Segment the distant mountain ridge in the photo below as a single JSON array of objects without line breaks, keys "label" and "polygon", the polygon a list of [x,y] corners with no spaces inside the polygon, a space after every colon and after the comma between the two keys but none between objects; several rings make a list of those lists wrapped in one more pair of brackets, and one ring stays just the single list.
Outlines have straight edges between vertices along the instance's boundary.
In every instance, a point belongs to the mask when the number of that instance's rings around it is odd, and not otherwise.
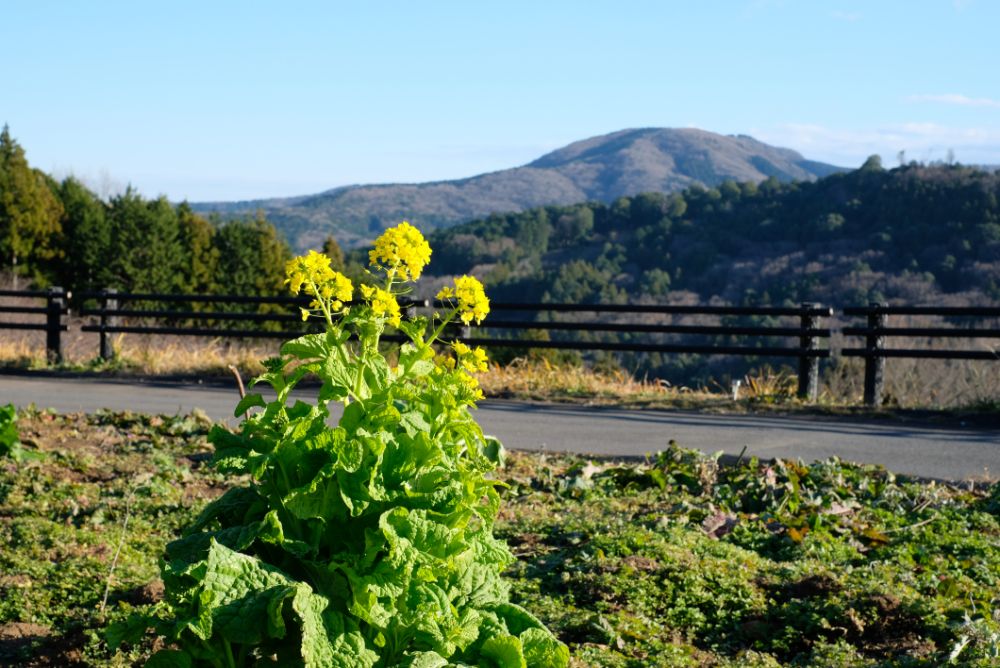
[{"label": "distant mountain ridge", "polygon": [[615,198],[646,192],[677,192],[697,183],[713,187],[726,180],[759,182],[773,176],[782,181],[813,180],[843,170],[836,166],[809,160],[793,150],[775,147],[744,135],[727,136],[696,129],[645,128],[624,130],[575,142],[523,166],[457,180],[411,184],[382,184],[345,186],[308,196],[238,202],[193,203],[194,210],[205,213],[241,214],[261,210],[282,231],[296,250],[320,246],[325,236],[332,235],[349,248],[363,243],[404,218],[425,229],[446,227],[494,213],[520,211],[538,206],[570,204],[588,201],[612,202]]}]

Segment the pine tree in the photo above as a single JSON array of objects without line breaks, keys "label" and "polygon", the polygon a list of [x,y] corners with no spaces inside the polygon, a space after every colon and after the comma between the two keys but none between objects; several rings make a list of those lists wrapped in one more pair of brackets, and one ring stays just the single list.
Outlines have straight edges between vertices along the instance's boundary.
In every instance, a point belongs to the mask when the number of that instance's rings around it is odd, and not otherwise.
[{"label": "pine tree", "polygon": [[135,292],[171,293],[183,287],[185,254],[181,244],[177,213],[164,197],[147,202],[130,186],[125,193],[112,199],[109,209],[109,217],[112,223],[114,240],[112,245],[113,259],[111,266],[115,287]]},{"label": "pine tree", "polygon": [[343,273],[345,270],[345,259],[343,251],[336,239],[332,236],[328,236],[323,243],[322,252],[331,259],[331,268],[335,271]]},{"label": "pine tree", "polygon": [[183,203],[176,207],[181,241],[185,254],[185,280],[183,286],[185,292],[197,294],[211,294],[219,290],[218,279],[219,251],[214,242],[216,228],[204,218],[195,213],[187,203]]},{"label": "pine tree", "polygon": [[214,242],[219,254],[218,274],[219,281],[227,293],[256,296],[275,296],[284,290],[284,271],[286,262],[292,257],[287,244],[274,227],[259,213],[254,219],[230,221],[217,230]]},{"label": "pine tree", "polygon": [[0,259],[0,266],[9,266],[14,273],[15,287],[18,274],[37,273],[36,263],[56,258],[59,254],[58,239],[61,229],[62,204],[49,188],[44,174],[31,168],[26,159],[24,149],[11,137],[8,126],[4,125],[0,135]]},{"label": "pine tree", "polygon": [[62,218],[64,258],[55,273],[63,286],[71,286],[77,292],[96,290],[106,287],[110,280],[109,267],[111,256],[111,225],[106,214],[106,206],[77,179],[71,177],[64,180],[59,187],[59,195],[64,207],[64,213]]}]

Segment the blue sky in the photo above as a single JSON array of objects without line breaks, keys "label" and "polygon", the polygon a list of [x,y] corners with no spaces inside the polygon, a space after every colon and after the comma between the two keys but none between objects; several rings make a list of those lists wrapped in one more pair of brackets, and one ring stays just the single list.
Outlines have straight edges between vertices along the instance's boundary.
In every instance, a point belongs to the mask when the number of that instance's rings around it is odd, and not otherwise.
[{"label": "blue sky", "polygon": [[909,160],[943,160],[950,148],[959,162],[1000,164],[1000,3],[992,0],[824,1],[738,0],[710,2],[562,1],[350,2],[72,2],[7,0],[0,11],[0,62],[4,62],[0,99],[0,114],[35,166],[62,176],[72,172],[106,195],[130,182],[146,195],[195,200],[240,199],[311,193],[349,183],[410,182],[463,177],[522,164],[569,142],[629,127],[696,127],[727,134],[745,134],[799,151],[809,158],[854,167],[874,152],[893,165],[901,149]]}]

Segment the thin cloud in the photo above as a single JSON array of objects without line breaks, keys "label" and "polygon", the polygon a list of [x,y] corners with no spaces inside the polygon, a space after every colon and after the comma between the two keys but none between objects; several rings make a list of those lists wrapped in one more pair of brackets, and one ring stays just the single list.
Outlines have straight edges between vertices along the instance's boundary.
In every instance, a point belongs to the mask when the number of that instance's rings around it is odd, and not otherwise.
[{"label": "thin cloud", "polygon": [[847,167],[860,165],[869,155],[879,154],[890,164],[902,150],[908,160],[930,161],[947,159],[950,150],[960,162],[967,164],[1000,164],[1000,128],[956,127],[924,122],[909,122],[868,129],[837,128],[817,124],[789,123],[751,130],[753,136],[768,143],[794,149],[810,159],[819,160]]},{"label": "thin cloud", "polygon": [[1000,100],[996,100],[988,98],[976,98],[960,94],[924,94],[922,95],[912,95],[907,99],[912,102],[931,102],[962,106],[977,107],[1000,108]]}]

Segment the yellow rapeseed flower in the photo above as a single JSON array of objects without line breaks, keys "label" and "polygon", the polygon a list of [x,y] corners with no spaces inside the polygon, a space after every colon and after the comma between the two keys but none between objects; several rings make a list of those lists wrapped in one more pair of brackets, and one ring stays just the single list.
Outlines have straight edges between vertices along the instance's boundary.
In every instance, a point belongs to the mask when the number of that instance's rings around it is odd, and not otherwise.
[{"label": "yellow rapeseed flower", "polygon": [[401,314],[399,305],[394,295],[387,291],[381,288],[362,285],[360,289],[364,297],[369,300],[373,314],[377,317],[384,317],[389,324],[395,327],[399,326],[401,322]]},{"label": "yellow rapeseed flower", "polygon": [[370,265],[388,270],[394,270],[402,280],[417,280],[431,257],[431,248],[419,230],[405,221],[394,227],[387,229],[375,242],[374,249],[369,252]]},{"label": "yellow rapeseed flower", "polygon": [[286,283],[288,283],[293,294],[299,294],[303,286],[309,287],[310,282],[318,286],[328,281],[335,273],[330,267],[330,258],[315,251],[309,251],[308,255],[295,257],[286,264]]},{"label": "yellow rapeseed flower", "polygon": [[454,287],[449,286],[441,289],[435,297],[440,300],[450,300],[457,301],[459,316],[463,323],[468,324],[474,319],[478,325],[489,314],[489,300],[486,296],[482,283],[474,277],[464,275],[454,279]]},{"label": "yellow rapeseed flower", "polygon": [[488,370],[488,358],[485,350],[481,347],[471,348],[467,345],[461,342],[455,342],[453,345],[458,361],[465,370],[471,373],[484,372]]},{"label": "yellow rapeseed flower", "polygon": [[459,383],[458,387],[459,391],[459,398],[474,401],[479,401],[484,398],[484,394],[479,385],[479,380],[475,377],[463,372],[459,372],[458,377]]},{"label": "yellow rapeseed flower", "polygon": [[[295,257],[286,264],[286,282],[294,295],[303,292],[316,298],[309,305],[314,309],[322,309],[324,304],[331,311],[339,311],[343,306],[343,302],[350,301],[353,297],[353,285],[350,279],[338,272],[333,271],[330,266],[331,258],[315,251],[309,251],[308,255]],[[310,311],[306,309],[301,309],[303,321],[309,317]]]}]

